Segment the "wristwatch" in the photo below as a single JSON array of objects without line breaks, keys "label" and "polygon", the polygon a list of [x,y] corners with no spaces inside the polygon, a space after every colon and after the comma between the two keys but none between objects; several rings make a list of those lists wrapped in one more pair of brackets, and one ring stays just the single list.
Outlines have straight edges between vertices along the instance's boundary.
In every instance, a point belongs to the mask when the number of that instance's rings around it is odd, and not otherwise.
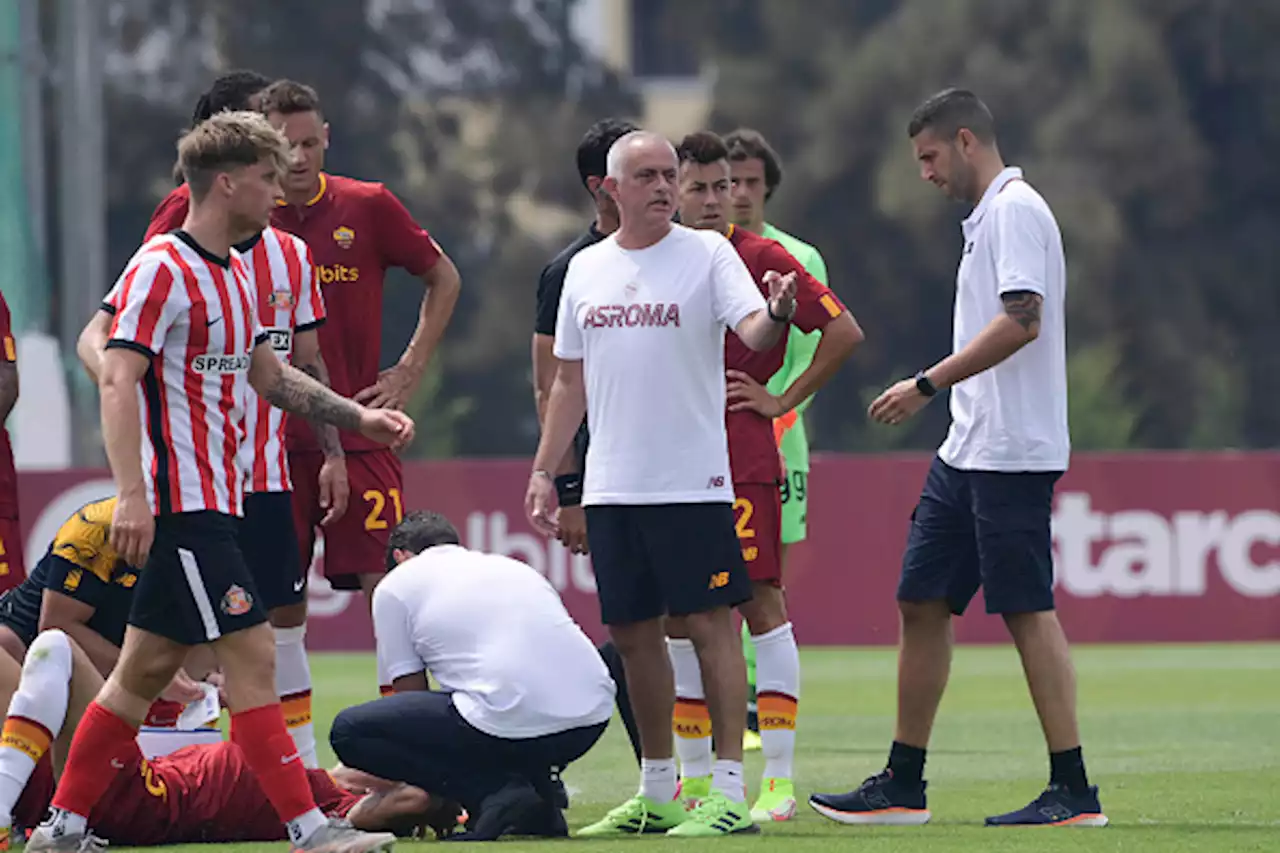
[{"label": "wristwatch", "polygon": [[774,313],[771,300],[766,302],[768,316],[772,321],[780,323],[789,323],[794,315],[796,307],[795,300],[792,301],[792,309],[787,315],[778,315]]},{"label": "wristwatch", "polygon": [[936,395],[938,390],[923,370],[917,373],[914,378],[917,390],[926,398],[932,397]]}]

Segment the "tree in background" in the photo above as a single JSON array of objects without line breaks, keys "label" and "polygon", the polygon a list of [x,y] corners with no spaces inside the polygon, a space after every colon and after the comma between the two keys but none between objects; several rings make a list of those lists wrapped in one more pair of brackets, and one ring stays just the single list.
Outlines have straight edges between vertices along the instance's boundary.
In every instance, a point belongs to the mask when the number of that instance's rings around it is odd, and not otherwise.
[{"label": "tree in background", "polygon": [[[718,21],[706,50],[718,66],[715,126],[756,125],[781,147],[789,171],[773,210],[774,221],[823,249],[836,287],[867,328],[868,344],[812,408],[818,445],[831,449],[878,449],[897,437],[866,423],[865,394],[938,359],[948,344],[961,209],[947,206],[918,177],[904,130],[909,113],[922,98],[950,84],[976,90],[994,110],[1006,159],[1022,167],[1055,207],[1068,251],[1073,432],[1077,448],[1274,445],[1280,433],[1280,403],[1249,389],[1271,386],[1280,352],[1270,343],[1280,304],[1273,296],[1280,168],[1266,152],[1280,142],[1279,57],[1269,48],[1280,29],[1280,8],[1273,4],[1227,4],[1204,0],[1086,0],[1050,4],[1032,0],[813,0],[799,16],[789,0],[690,0],[684,13]],[[930,449],[940,441],[947,417],[941,405],[900,438],[899,445]]]},{"label": "tree in background", "polygon": [[[420,425],[410,456],[523,452],[536,442],[537,425],[531,398],[528,348],[538,271],[569,235],[581,229],[588,206],[574,167],[573,151],[584,129],[603,114],[633,115],[638,104],[624,83],[583,50],[570,33],[569,19],[577,0],[391,0],[318,4],[304,0],[112,0],[108,12],[113,53],[109,72],[111,268],[122,268],[158,199],[172,187],[173,145],[200,90],[221,70],[243,66],[309,83],[319,90],[333,132],[327,165],[335,172],[387,183],[459,264],[464,283],[462,297],[439,355],[410,409]],[[412,330],[420,297],[419,283],[397,274],[388,278],[383,340],[384,362],[396,358]]]}]

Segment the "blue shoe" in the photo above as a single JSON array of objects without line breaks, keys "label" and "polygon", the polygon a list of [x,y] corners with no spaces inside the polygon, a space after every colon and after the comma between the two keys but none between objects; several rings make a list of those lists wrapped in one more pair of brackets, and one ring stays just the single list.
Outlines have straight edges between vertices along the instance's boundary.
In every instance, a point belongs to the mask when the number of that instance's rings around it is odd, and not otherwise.
[{"label": "blue shoe", "polygon": [[841,794],[812,794],[808,801],[811,807],[826,818],[840,823],[854,825],[923,825],[930,819],[925,792],[928,783],[922,781],[916,784],[899,782],[887,768],[879,774],[868,778],[856,790]]},{"label": "blue shoe", "polygon": [[1002,815],[986,818],[985,826],[1062,826],[1101,827],[1108,825],[1108,819],[1103,812],[1097,793],[1097,787],[1093,786],[1083,793],[1071,793],[1064,785],[1052,784],[1035,800],[1019,810]]}]

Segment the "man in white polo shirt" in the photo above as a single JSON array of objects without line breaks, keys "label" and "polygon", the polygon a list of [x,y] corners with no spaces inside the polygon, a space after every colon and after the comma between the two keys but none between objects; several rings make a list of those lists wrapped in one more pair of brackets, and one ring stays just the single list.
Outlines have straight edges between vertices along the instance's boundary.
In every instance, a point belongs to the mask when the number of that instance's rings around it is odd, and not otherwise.
[{"label": "man in white polo shirt", "polygon": [[1054,610],[1050,520],[1054,487],[1069,462],[1065,328],[1065,261],[1060,231],[1046,200],[1023,179],[1021,169],[1006,167],[997,146],[993,117],[972,92],[949,88],[918,107],[907,127],[922,174],[951,198],[975,206],[963,224],[964,246],[957,277],[952,356],[885,391],[868,409],[873,421],[898,426],[920,409],[941,389],[951,389],[951,428],[932,465],[913,514],[897,597],[902,620],[897,726],[886,769],[849,794],[813,794],[809,803],[823,815],[843,823],[922,824],[929,820],[923,775],[926,747],[949,674],[952,646],[951,615],[960,615],[981,586],[988,612],[1002,616],[1018,650],[1050,753],[1050,784],[1038,798],[1022,809],[985,820],[988,825],[1106,825],[1096,790],[1087,781],[1077,725],[1075,675],[1066,638]]},{"label": "man in white polo shirt", "polygon": [[[375,589],[372,605],[379,669],[391,682],[395,694],[340,712],[331,729],[331,746],[344,765],[460,802],[472,814],[466,838],[489,841],[511,832],[524,835],[568,835],[551,776],[583,755],[598,741],[613,713],[615,685],[595,646],[570,617],[553,587],[534,569],[511,558],[464,549],[454,525],[437,513],[413,512],[391,532],[386,576]],[[440,683],[441,691],[428,690],[428,672]]]},{"label": "man in white polo shirt", "polygon": [[[677,195],[677,156],[672,144],[659,135],[637,131],[617,140],[609,151],[604,189],[617,201],[621,226],[612,235],[578,253],[569,264],[559,309],[554,350],[559,360],[525,503],[533,524],[553,535],[553,468],[563,456],[585,412],[591,429],[583,497],[602,617],[622,658],[641,743],[642,782],[637,795],[579,834],[602,837],[668,830],[672,835],[714,837],[757,830],[745,801],[741,756],[747,683],[744,658],[730,609],[751,599],[752,591],[736,534],[726,430],[725,334],[730,327],[751,350],[766,350],[780,340],[795,310],[795,274],[766,273],[771,298],[768,304],[733,246],[718,232],[695,230],[671,223]],[[683,617],[696,651],[717,743],[711,794],[687,814],[678,797],[671,724],[675,695],[663,624],[666,615]]]}]

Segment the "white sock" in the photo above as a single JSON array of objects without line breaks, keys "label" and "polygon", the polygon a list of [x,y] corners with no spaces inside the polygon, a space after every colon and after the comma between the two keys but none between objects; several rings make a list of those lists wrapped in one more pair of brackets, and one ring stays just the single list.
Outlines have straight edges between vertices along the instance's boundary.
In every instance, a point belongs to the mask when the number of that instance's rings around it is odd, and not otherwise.
[{"label": "white sock", "polygon": [[306,625],[297,628],[274,628],[276,651],[276,685],[287,727],[293,738],[304,766],[308,768],[318,768],[317,746],[312,715],[312,681],[305,643]]},{"label": "white sock", "polygon": [[762,750],[765,760],[763,778],[792,779],[793,772],[800,679],[800,667],[798,649],[790,622],[753,639],[756,647],[758,716]]},{"label": "white sock", "polygon": [[641,763],[641,784],[639,793],[658,803],[666,803],[675,800],[678,792],[675,759],[645,759]]},{"label": "white sock", "polygon": [[50,833],[54,838],[65,835],[83,835],[88,831],[87,822],[87,817],[63,809],[52,809],[49,818],[42,825],[50,828]]},{"label": "white sock", "polygon": [[326,825],[329,821],[318,808],[314,808],[290,821],[286,825],[290,840],[297,844],[305,841],[315,832]]},{"label": "white sock", "polygon": [[723,759],[716,759],[712,771],[712,789],[721,793],[732,802],[741,803],[745,801],[746,795],[742,762]]},{"label": "white sock", "polygon": [[49,630],[38,635],[27,652],[19,683],[10,703],[0,739],[0,819],[5,827],[10,825],[12,811],[40,759],[48,750],[52,741],[61,732],[66,716],[73,665],[72,650],[67,636],[60,630]]},{"label": "white sock", "polygon": [[675,736],[675,750],[680,762],[681,778],[698,778],[711,775],[712,756],[711,721],[705,699],[705,694],[698,659],[691,639],[668,639],[668,649],[674,675],[676,702],[673,717],[673,729]]}]

